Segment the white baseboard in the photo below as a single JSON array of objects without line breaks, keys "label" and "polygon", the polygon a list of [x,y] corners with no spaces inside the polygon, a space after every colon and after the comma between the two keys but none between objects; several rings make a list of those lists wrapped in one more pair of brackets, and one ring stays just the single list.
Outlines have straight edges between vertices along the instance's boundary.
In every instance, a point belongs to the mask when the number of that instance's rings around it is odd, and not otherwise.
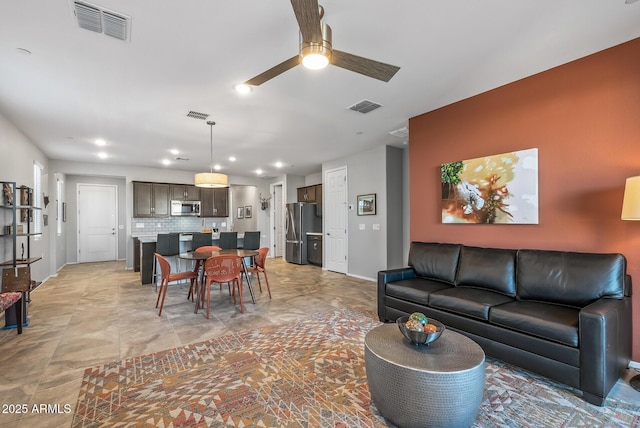
[{"label": "white baseboard", "polygon": [[377,280],[372,278],[362,276],[353,274],[347,273],[347,276],[349,276],[360,279],[365,280],[372,282],[377,282]]}]

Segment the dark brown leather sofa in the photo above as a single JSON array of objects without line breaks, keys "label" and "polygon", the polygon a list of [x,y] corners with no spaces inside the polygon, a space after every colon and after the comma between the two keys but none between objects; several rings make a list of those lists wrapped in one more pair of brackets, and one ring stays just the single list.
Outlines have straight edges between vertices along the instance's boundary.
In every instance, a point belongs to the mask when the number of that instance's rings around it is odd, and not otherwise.
[{"label": "dark brown leather sofa", "polygon": [[378,315],[381,321],[388,322],[413,312],[421,312],[444,323],[448,328],[466,335],[481,345],[487,355],[537,373],[581,390],[585,400],[601,407],[609,392],[629,363],[631,355],[631,279],[626,273],[626,260],[623,255],[533,250],[516,250],[473,247],[455,244],[412,242],[409,255],[409,267],[378,272]]}]

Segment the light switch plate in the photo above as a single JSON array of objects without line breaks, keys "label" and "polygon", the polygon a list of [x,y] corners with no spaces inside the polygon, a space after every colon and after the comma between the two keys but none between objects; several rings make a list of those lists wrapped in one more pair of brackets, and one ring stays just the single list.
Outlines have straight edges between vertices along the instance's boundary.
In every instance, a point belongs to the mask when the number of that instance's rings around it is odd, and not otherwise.
[{"label": "light switch plate", "polygon": [[365,230],[365,224],[359,224],[359,230]]},{"label": "light switch plate", "polygon": [[373,230],[379,231],[380,229],[380,224],[373,224]]}]

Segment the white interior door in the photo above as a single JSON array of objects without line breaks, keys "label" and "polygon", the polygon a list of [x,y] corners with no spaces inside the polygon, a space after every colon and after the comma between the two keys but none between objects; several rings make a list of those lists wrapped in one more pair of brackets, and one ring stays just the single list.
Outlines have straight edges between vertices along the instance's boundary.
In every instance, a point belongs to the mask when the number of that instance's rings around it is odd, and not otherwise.
[{"label": "white interior door", "polygon": [[325,265],[326,269],[341,273],[347,273],[347,215],[348,211],[347,202],[347,170],[345,166],[340,168],[326,171],[323,190],[325,205],[325,233],[323,245]]},{"label": "white interior door", "polygon": [[78,259],[79,263],[88,262],[117,260],[117,187],[110,185],[100,185],[78,184]]},{"label": "white interior door", "polygon": [[274,222],[273,229],[274,233],[273,254],[274,257],[283,257],[285,244],[284,225],[283,227],[284,221],[283,198],[282,196],[283,192],[282,184],[277,184],[272,187],[273,211],[273,216]]}]

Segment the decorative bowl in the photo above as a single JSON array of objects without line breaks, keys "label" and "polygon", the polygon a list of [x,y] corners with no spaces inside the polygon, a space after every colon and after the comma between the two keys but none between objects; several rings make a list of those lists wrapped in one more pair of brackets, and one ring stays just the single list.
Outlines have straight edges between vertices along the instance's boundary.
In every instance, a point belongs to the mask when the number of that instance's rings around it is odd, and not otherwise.
[{"label": "decorative bowl", "polygon": [[438,339],[446,328],[444,324],[432,318],[429,318],[429,324],[433,324],[437,327],[437,331],[429,333],[412,330],[406,328],[405,324],[408,320],[410,316],[403,316],[398,318],[396,322],[402,334],[414,344],[417,345],[427,345]]}]

